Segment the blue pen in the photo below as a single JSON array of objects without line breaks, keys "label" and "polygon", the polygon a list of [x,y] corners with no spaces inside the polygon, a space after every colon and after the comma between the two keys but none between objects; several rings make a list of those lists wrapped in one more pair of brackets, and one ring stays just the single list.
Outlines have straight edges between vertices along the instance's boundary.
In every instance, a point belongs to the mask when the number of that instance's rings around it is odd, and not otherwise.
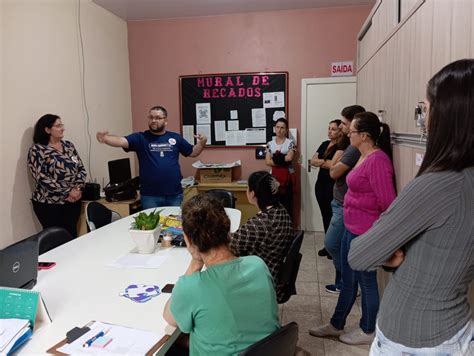
[{"label": "blue pen", "polygon": [[94,336],[85,342],[82,346],[85,347],[90,347],[92,344],[94,342],[99,338],[105,335],[108,331],[104,332],[105,331],[101,331]]}]

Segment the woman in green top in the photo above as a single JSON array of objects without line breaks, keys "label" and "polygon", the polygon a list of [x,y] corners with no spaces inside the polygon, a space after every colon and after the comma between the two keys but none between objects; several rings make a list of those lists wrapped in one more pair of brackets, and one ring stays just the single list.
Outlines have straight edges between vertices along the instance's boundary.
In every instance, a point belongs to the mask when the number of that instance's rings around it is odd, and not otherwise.
[{"label": "woman in green top", "polygon": [[[251,345],[269,335],[279,328],[277,304],[271,275],[263,260],[256,256],[235,257],[229,249],[229,238],[230,222],[221,203],[206,194],[194,197],[183,205],[182,214],[184,237],[192,259],[184,275],[180,277],[173,290],[172,296],[166,305],[163,316],[170,325],[179,327],[181,331],[190,335],[190,355],[237,355]],[[207,270],[201,271],[205,265]]]}]

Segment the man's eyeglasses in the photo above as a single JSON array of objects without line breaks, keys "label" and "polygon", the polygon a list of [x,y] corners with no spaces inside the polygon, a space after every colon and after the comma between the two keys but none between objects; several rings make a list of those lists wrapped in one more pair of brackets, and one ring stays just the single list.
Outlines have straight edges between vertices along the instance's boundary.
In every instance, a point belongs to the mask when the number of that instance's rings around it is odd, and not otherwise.
[{"label": "man's eyeglasses", "polygon": [[149,115],[147,116],[148,120],[153,121],[158,121],[166,119],[166,117],[155,116]]}]

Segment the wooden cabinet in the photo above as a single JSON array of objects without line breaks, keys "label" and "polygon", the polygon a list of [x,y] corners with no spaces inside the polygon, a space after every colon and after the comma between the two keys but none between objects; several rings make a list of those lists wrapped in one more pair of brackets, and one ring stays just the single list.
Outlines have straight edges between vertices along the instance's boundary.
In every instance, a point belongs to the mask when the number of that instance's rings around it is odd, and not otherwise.
[{"label": "wooden cabinet", "polygon": [[415,104],[425,99],[426,85],[429,79],[446,64],[459,59],[473,57],[474,49],[474,2],[470,0],[428,0],[402,1],[401,14],[401,22],[394,26],[390,13],[399,11],[393,6],[398,2],[390,0],[379,0],[364,26],[371,24],[363,36],[359,36],[358,51],[358,79],[357,88],[358,102],[369,110],[375,112],[382,110],[386,111],[385,118],[394,133],[419,134],[419,129],[413,120]]}]

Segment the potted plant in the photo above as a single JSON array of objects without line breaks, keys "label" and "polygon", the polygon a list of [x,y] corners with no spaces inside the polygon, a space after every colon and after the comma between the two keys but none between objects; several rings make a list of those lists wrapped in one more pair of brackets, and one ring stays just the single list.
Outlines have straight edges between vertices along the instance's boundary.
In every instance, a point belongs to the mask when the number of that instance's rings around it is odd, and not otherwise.
[{"label": "potted plant", "polygon": [[157,245],[158,239],[160,234],[161,226],[159,223],[160,219],[160,214],[161,210],[157,212],[155,208],[155,210],[149,213],[141,212],[137,215],[133,217],[134,220],[129,231],[138,249],[138,253],[143,254],[150,254],[154,252]]}]

